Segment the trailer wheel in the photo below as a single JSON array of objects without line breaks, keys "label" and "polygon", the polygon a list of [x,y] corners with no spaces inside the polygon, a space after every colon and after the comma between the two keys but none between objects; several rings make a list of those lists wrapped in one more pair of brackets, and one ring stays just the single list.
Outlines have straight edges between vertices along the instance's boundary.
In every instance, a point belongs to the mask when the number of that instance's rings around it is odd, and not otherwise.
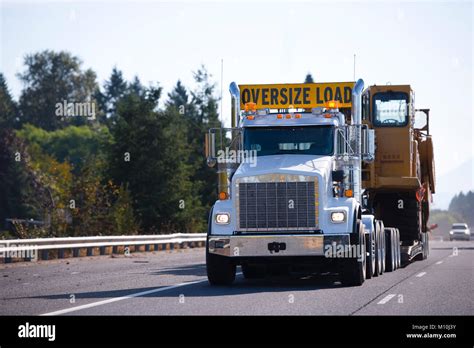
[{"label": "trailer wheel", "polygon": [[417,255],[415,258],[415,260],[419,261],[427,259],[428,254],[429,250],[429,239],[427,233],[428,232],[423,232],[422,234],[421,232],[422,251],[422,253]]},{"label": "trailer wheel", "polygon": [[388,272],[391,272],[395,270],[396,265],[394,251],[394,247],[393,249],[394,243],[394,233],[392,228],[384,228],[385,235],[385,239],[386,243],[385,242],[386,260],[385,258],[386,264],[386,269],[384,269]]},{"label": "trailer wheel", "polygon": [[381,255],[382,255],[381,259],[382,263],[382,274],[385,272],[386,268],[386,239],[384,229],[385,229],[384,225],[382,221],[379,221],[379,230],[381,241],[381,245],[382,251]]},{"label": "trailer wheel", "polygon": [[375,239],[376,243],[375,262],[375,270],[374,275],[375,277],[380,275],[383,273],[382,266],[382,242],[379,223],[378,220],[375,225]]},{"label": "trailer wheel", "polygon": [[264,266],[243,264],[242,267],[241,265],[243,275],[245,279],[257,279],[265,277],[265,270]]},{"label": "trailer wheel", "polygon": [[354,226],[357,228],[357,240],[353,242],[357,243],[359,253],[359,257],[350,258],[343,260],[341,276],[341,283],[345,286],[359,286],[363,284],[366,278],[366,267],[367,261],[366,244],[366,240],[363,225],[361,221],[358,219]]},{"label": "trailer wheel", "polygon": [[377,246],[375,233],[369,233],[365,235],[366,249],[367,254],[366,269],[366,279],[371,279],[374,275],[375,277],[376,267],[376,258]]},{"label": "trailer wheel", "polygon": [[397,269],[400,268],[401,268],[401,256],[400,239],[400,233],[399,229],[396,229],[396,244],[395,249],[396,247],[397,263]]}]

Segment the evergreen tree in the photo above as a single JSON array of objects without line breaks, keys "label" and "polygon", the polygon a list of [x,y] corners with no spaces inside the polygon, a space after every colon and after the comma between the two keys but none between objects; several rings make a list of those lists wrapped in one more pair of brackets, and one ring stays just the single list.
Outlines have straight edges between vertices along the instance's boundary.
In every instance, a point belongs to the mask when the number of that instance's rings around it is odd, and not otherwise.
[{"label": "evergreen tree", "polygon": [[157,111],[161,88],[157,87],[144,87],[136,77],[117,107],[117,120],[111,129],[115,141],[110,153],[110,173],[115,182],[119,185],[127,185],[133,198],[134,208],[145,231],[159,231],[163,232],[180,231],[190,231],[202,229],[201,222],[194,216],[201,214],[199,200],[192,196],[191,168],[187,161],[189,157],[189,148],[187,144],[187,127],[183,116],[173,108]]},{"label": "evergreen tree", "polygon": [[26,70],[18,76],[25,86],[20,97],[19,105],[22,123],[30,123],[46,130],[54,130],[70,124],[79,125],[86,123],[87,117],[74,117],[66,118],[56,115],[58,102],[76,103],[95,102],[93,97],[97,90],[96,75],[91,69],[84,71],[81,68],[82,63],[79,58],[63,51],[58,53],[48,50],[34,54],[27,55],[25,59]]},{"label": "evergreen tree", "polygon": [[450,212],[459,214],[465,222],[467,222],[470,226],[474,226],[474,214],[473,216],[474,208],[474,191],[470,191],[465,194],[461,192],[453,197],[450,203],[449,208]]},{"label": "evergreen tree", "polygon": [[17,122],[18,111],[17,106],[13,99],[9,91],[4,75],[0,73],[0,129],[8,128],[12,128],[16,126]]},{"label": "evergreen tree", "polygon": [[205,134],[209,128],[218,128],[223,127],[218,116],[218,103],[219,99],[215,96],[215,84],[211,80],[211,76],[207,71],[205,67],[201,66],[194,74],[194,79],[197,84],[197,88],[192,93],[192,103],[195,109],[195,115],[190,118],[194,121],[189,129],[188,138],[192,147],[190,161],[195,169],[193,180],[199,188],[199,197],[208,212],[217,198],[217,176],[215,168],[209,168],[206,163],[205,157],[203,151],[203,146],[205,139]]},{"label": "evergreen tree", "polygon": [[99,89],[96,96],[101,109],[103,110],[105,115],[105,121],[113,122],[116,112],[116,106],[119,100],[124,96],[127,89],[127,82],[124,80],[122,72],[115,67],[114,67],[111,74],[109,79],[104,84],[104,90],[103,94]]}]

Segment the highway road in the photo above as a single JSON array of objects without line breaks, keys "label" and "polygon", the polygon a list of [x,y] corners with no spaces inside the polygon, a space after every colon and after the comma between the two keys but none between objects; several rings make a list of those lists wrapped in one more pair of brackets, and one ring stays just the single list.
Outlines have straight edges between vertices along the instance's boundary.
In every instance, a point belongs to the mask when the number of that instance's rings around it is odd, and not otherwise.
[{"label": "highway road", "polygon": [[188,249],[163,252],[136,253],[129,256],[102,256],[0,265],[0,315],[242,315],[474,315],[474,241],[466,242],[432,241],[430,257],[426,260],[414,262],[404,268],[367,281],[360,287],[343,287],[334,275],[310,275],[302,277],[277,276],[259,280],[245,280],[240,273],[232,287],[210,287],[206,277],[204,248]]}]

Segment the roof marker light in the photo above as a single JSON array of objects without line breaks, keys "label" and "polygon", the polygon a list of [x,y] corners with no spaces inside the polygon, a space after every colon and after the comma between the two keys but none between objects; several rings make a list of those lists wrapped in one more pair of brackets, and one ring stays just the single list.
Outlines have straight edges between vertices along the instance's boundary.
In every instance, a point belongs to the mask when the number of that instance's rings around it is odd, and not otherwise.
[{"label": "roof marker light", "polygon": [[328,109],[338,109],[339,107],[339,102],[335,100],[330,100],[332,101],[328,101],[325,103],[325,107]]},{"label": "roof marker light", "polygon": [[251,102],[247,102],[246,104],[245,102],[244,108],[245,112],[253,111],[254,113],[257,109],[257,107],[256,103]]}]

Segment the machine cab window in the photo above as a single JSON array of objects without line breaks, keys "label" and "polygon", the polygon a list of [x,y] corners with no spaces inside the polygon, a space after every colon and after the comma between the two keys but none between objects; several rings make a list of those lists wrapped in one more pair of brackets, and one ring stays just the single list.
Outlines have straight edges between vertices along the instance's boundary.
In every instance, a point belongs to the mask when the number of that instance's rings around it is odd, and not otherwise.
[{"label": "machine cab window", "polygon": [[382,92],[374,94],[373,99],[373,124],[377,127],[405,127],[408,123],[408,107],[409,103],[407,94],[402,92],[391,92]]}]

